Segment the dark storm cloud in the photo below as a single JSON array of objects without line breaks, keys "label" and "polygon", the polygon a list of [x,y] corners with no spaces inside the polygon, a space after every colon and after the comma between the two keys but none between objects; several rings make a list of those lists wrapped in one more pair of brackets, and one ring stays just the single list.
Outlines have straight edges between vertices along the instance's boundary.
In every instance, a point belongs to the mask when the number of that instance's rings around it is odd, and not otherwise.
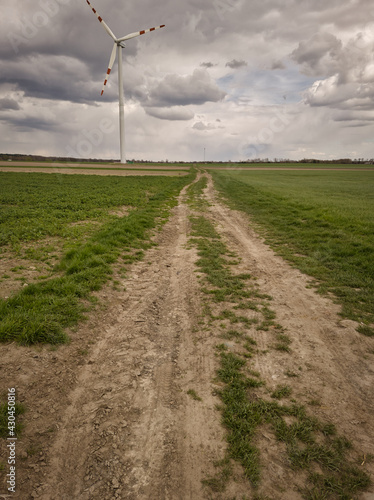
[{"label": "dark storm cloud", "polygon": [[247,64],[245,61],[241,60],[238,60],[234,59],[229,62],[226,63],[226,67],[229,67],[233,69],[237,69],[248,65]]},{"label": "dark storm cloud", "polygon": [[334,117],[334,121],[339,122],[343,122],[347,121],[348,122],[353,121],[368,122],[365,124],[367,124],[374,121],[374,114],[365,118],[362,118],[362,116],[360,112],[354,111],[342,111],[342,112],[338,114]]},{"label": "dark storm cloud", "polygon": [[342,54],[342,42],[333,35],[329,33],[317,33],[310,39],[299,43],[298,47],[291,55],[294,61],[301,65],[303,70],[306,74],[316,76],[333,74],[337,71]]},{"label": "dark storm cloud", "polygon": [[214,64],[211,62],[204,62],[199,65],[202,67],[204,67],[208,69],[213,67],[217,65],[215,64]]},{"label": "dark storm cloud", "polygon": [[17,131],[22,132],[26,132],[30,130],[39,130],[50,131],[54,129],[56,130],[60,128],[60,126],[56,120],[46,119],[38,117],[26,116],[20,116],[12,114],[12,115],[6,117],[6,118],[0,115],[0,121],[6,122],[7,126],[13,126]]},{"label": "dark storm cloud", "polygon": [[[77,4],[71,0],[42,0],[32,5],[19,1],[18,9],[14,4],[9,8],[10,16],[9,22],[4,15],[0,22],[0,84],[10,84],[18,90],[23,91],[25,96],[82,103],[95,102],[100,96],[101,87],[105,76],[113,43],[85,2]],[[135,57],[137,52],[137,42],[127,44],[125,57]],[[119,28],[114,9],[105,9],[112,24]],[[108,91],[101,101],[114,100],[114,96]],[[124,27],[123,33],[118,31],[118,36],[126,34],[132,29]]]},{"label": "dark storm cloud", "polygon": [[207,102],[220,102],[226,95],[214,82],[207,71],[202,69],[196,69],[192,75],[182,76],[175,74],[168,75],[151,90],[149,97],[148,105],[152,107],[175,106],[201,105]]},{"label": "dark storm cloud", "polygon": [[[225,38],[229,49],[233,40],[239,40],[250,48],[248,36],[258,35],[269,41],[282,38],[295,40],[295,61],[303,67],[314,61],[314,70],[321,67],[316,40],[310,54],[303,38],[315,35],[317,23],[324,19],[331,19],[336,25],[346,23],[348,18],[362,17],[360,13],[365,5],[365,1],[357,1],[349,5],[333,0],[327,5],[324,1],[292,0],[282,4],[277,0],[246,2],[242,0],[216,0],[206,3],[189,0],[183,3],[167,0],[161,3],[142,0],[135,6],[134,2],[94,0],[93,4],[117,36],[163,23],[167,25],[164,30],[129,41],[126,45],[125,56],[127,60],[136,57],[140,43],[175,48],[180,55],[193,54],[201,55],[201,51]],[[16,3],[6,0],[0,27],[0,82],[13,84],[28,96],[76,102],[94,102],[98,99],[96,89],[103,82],[111,50],[112,41],[84,0],[77,3],[72,0],[41,0],[31,4],[23,0]],[[53,74],[49,71],[50,58],[69,59],[71,63],[66,62],[59,75]],[[39,71],[30,75],[27,61],[36,54],[41,58],[37,64]],[[227,66],[233,69],[244,67],[245,61],[233,59]],[[103,100],[116,101],[115,86],[103,96]],[[127,91],[136,98],[137,89],[127,85]],[[18,72],[9,72],[7,65],[17,64]],[[201,67],[212,68],[213,63],[208,61]],[[329,48],[322,43],[324,49]]]},{"label": "dark storm cloud", "polygon": [[158,108],[146,107],[145,110],[147,114],[154,117],[162,120],[181,121],[188,121],[194,118],[194,112],[188,109],[178,107],[166,108]]},{"label": "dark storm cloud", "polygon": [[282,70],[286,69],[286,68],[285,64],[281,61],[274,61],[271,67],[272,70]]},{"label": "dark storm cloud", "polygon": [[81,63],[76,59],[72,59],[65,56],[42,56],[35,54],[27,58],[21,58],[16,62],[8,62],[0,61],[1,83],[10,85],[16,90],[23,92],[24,96],[44,99],[86,103],[94,102],[99,95],[99,84],[95,90],[94,84],[90,80],[89,71],[85,65]]},{"label": "dark storm cloud", "polygon": [[0,110],[19,110],[21,109],[17,101],[11,98],[3,98],[1,99],[0,100]]}]

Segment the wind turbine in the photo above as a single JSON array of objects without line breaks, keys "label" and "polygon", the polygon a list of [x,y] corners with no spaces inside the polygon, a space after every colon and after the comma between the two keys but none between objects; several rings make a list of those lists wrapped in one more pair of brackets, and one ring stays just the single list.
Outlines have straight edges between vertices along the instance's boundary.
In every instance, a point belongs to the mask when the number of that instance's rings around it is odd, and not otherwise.
[{"label": "wind turbine", "polygon": [[108,68],[101,95],[103,94],[110,75],[118,51],[118,74],[119,96],[119,106],[120,128],[120,149],[121,163],[126,163],[125,148],[125,136],[124,101],[123,78],[123,66],[122,51],[125,47],[125,41],[155,30],[164,27],[164,25],[132,33],[120,38],[117,38],[92,5],[89,0],[85,0],[97,17],[99,21],[103,26],[106,31],[113,40],[114,44]]}]

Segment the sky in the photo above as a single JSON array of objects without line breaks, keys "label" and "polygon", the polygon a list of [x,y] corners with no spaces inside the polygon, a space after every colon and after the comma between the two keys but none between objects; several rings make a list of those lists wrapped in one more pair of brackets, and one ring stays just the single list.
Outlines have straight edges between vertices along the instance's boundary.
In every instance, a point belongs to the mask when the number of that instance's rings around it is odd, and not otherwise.
[{"label": "sky", "polygon": [[[339,158],[374,158],[374,4],[367,0],[173,0],[92,0],[92,5],[118,38],[134,32],[165,24],[165,28],[128,40],[123,55],[127,159],[165,161],[240,161],[259,158],[300,160],[304,158],[330,159]],[[2,0],[2,15],[0,21],[0,152],[83,158],[119,159],[118,74],[116,61],[102,97],[101,92],[114,43],[85,0]]]}]

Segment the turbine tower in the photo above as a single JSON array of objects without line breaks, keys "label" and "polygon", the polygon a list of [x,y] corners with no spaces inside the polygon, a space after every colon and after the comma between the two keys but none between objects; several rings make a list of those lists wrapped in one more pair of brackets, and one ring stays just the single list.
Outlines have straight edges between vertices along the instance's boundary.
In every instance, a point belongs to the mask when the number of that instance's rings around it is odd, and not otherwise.
[{"label": "turbine tower", "polygon": [[121,163],[126,163],[125,146],[125,129],[124,106],[123,72],[123,66],[122,51],[125,47],[125,41],[155,30],[164,27],[164,25],[132,33],[120,38],[116,38],[112,31],[93,7],[89,0],[86,0],[88,4],[106,31],[113,40],[114,44],[108,68],[101,95],[103,95],[110,74],[118,51],[118,74],[119,96],[119,107],[120,129],[120,151]]}]

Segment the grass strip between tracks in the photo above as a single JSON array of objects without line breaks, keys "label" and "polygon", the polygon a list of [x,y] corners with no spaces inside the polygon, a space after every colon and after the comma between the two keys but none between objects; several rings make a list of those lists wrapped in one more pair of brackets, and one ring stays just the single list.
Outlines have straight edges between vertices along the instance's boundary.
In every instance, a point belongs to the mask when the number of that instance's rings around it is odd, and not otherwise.
[{"label": "grass strip between tracks", "polygon": [[[370,485],[370,478],[362,468],[358,467],[359,463],[350,443],[346,438],[338,435],[334,425],[323,422],[308,413],[305,407],[292,398],[292,389],[287,386],[280,386],[271,392],[259,375],[250,365],[250,361],[254,356],[267,355],[257,349],[256,332],[261,330],[273,332],[275,342],[270,343],[268,348],[283,351],[285,356],[292,355],[290,348],[291,340],[281,326],[275,322],[275,315],[269,307],[271,298],[261,294],[249,274],[235,274],[236,257],[226,246],[213,224],[203,214],[207,202],[200,196],[207,182],[203,178],[189,190],[191,208],[198,210],[191,218],[191,242],[198,250],[199,259],[196,264],[202,275],[202,290],[206,295],[204,318],[206,327],[211,328],[220,339],[216,347],[216,354],[220,360],[216,382],[218,386],[216,392],[221,400],[222,423],[227,430],[227,453],[223,460],[216,463],[217,475],[204,480],[203,484],[213,493],[224,492],[233,475],[232,459],[238,462],[243,466],[244,475],[252,484],[255,500],[267,499],[261,493],[261,480],[262,460],[261,451],[255,443],[260,428],[270,429],[276,442],[283,443],[287,451],[288,464],[298,476],[299,490],[305,500],[341,499],[347,500]],[[279,350],[279,344],[286,348]]]}]

